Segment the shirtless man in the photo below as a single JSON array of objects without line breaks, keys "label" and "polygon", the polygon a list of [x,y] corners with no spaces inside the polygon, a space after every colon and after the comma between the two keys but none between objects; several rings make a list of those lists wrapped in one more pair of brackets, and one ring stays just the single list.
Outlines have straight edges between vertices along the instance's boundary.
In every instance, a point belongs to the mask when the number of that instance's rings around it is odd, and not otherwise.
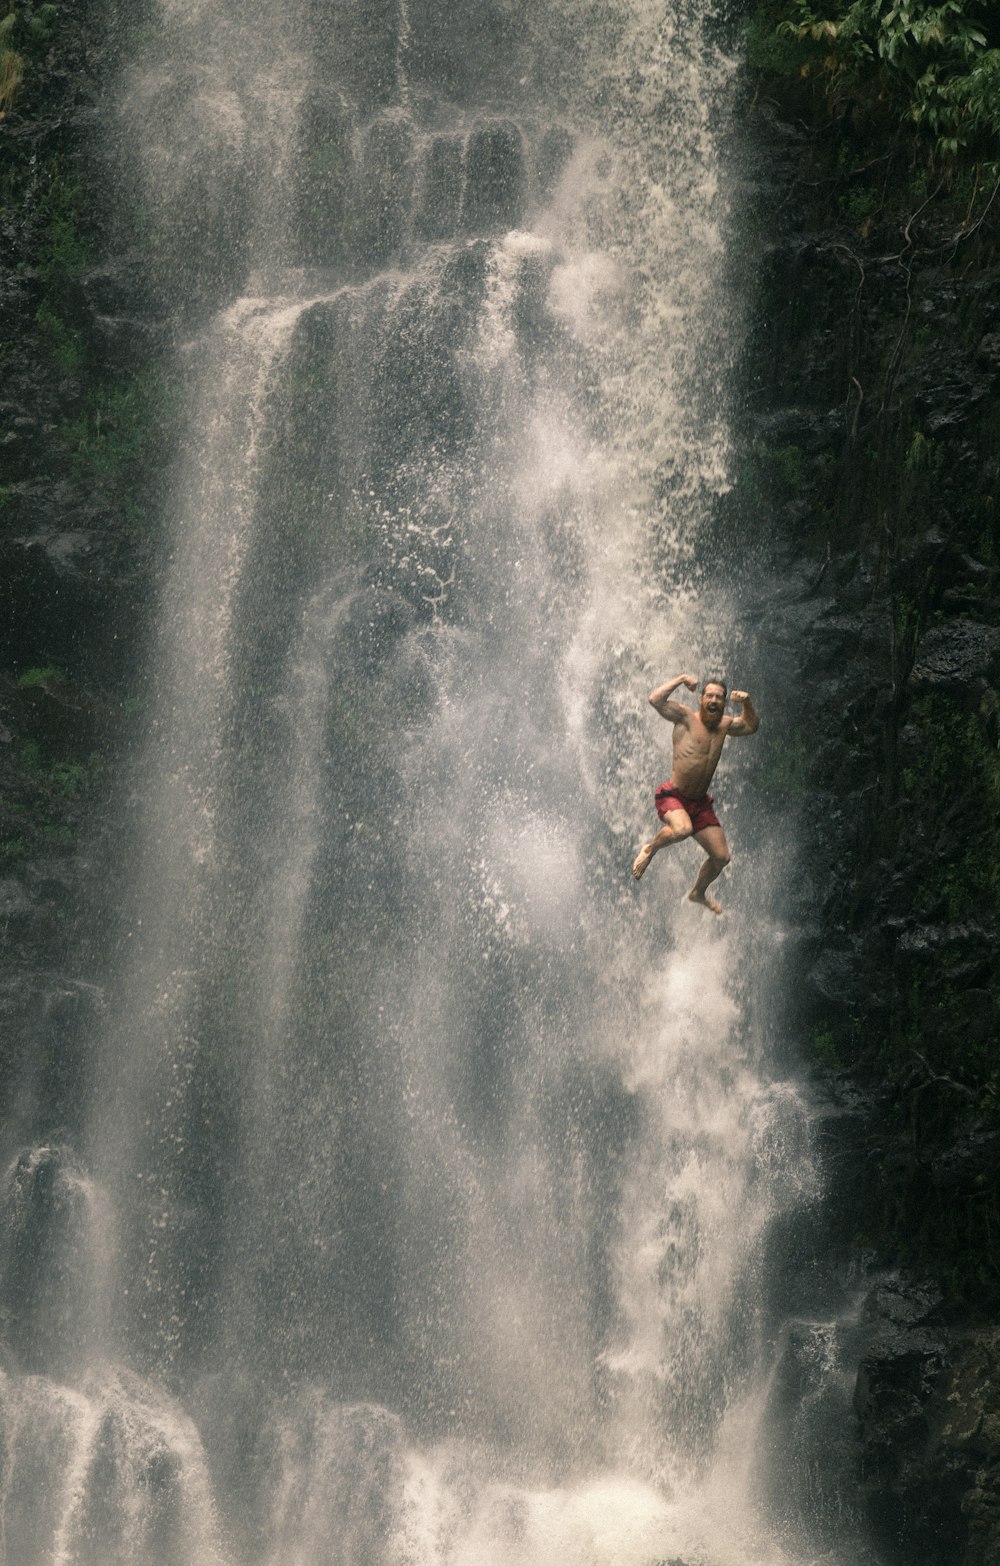
[{"label": "shirtless man", "polygon": [[712,809],[713,799],[706,791],[715,771],[726,738],[755,734],[760,720],[746,691],[732,691],[732,701],[742,703],[739,717],[724,715],[728,689],[721,679],[706,680],[697,711],[670,698],[679,685],[695,691],[699,682],[694,675],[682,675],[660,686],[650,694],[649,701],[661,716],[673,722],[673,755],[671,780],[661,785],[655,796],[657,812],[664,824],[661,830],[639,850],[631,871],[637,880],[642,876],[654,854],[662,848],[693,836],[708,855],[688,896],[691,901],[702,904],[717,915],[723,913],[719,904],[707,896],[707,889],[730,861],[730,853],[722,827]]}]

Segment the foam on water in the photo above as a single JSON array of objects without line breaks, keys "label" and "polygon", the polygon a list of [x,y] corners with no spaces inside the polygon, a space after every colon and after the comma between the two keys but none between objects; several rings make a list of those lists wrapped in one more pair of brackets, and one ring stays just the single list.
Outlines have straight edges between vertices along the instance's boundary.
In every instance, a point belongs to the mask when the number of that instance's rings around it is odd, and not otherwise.
[{"label": "foam on water", "polygon": [[4,1559],[19,1566],[125,1566],[142,1561],[157,1566],[221,1566],[222,1560],[201,1443],[192,1421],[162,1392],[129,1373],[98,1362],[76,1385],[62,1385],[40,1376],[13,1378],[0,1373],[0,1412],[4,1433],[4,1456],[0,1480]]},{"label": "foam on water", "polygon": [[[731,1505],[721,1504],[715,1518],[706,1515],[705,1494],[673,1501],[661,1486],[646,1485],[631,1474],[608,1472],[573,1486],[547,1490],[483,1483],[461,1451],[448,1448],[408,1459],[400,1522],[387,1558],[399,1566],[545,1566],[554,1560],[571,1560],[579,1566],[645,1566],[666,1560],[681,1566],[792,1566],[792,1562],[761,1521],[744,1512],[734,1517]],[[731,1502],[732,1490],[717,1499]],[[808,1566],[800,1558],[794,1566]]]}]

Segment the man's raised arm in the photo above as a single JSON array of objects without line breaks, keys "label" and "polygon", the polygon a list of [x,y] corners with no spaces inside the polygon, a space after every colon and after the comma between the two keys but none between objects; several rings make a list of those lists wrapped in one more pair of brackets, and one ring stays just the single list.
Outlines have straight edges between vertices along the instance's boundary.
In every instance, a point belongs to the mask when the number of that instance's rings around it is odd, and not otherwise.
[{"label": "man's raised arm", "polygon": [[698,681],[696,676],[688,674],[679,676],[663,684],[650,693],[648,700],[661,716],[675,723],[685,720],[690,714],[691,709],[670,699],[672,693],[682,684],[693,692],[697,687]]},{"label": "man's raised arm", "polygon": [[742,703],[741,715],[733,720],[728,731],[729,735],[737,737],[754,734],[760,726],[760,719],[747,692],[741,691],[734,691],[730,693],[732,701]]}]

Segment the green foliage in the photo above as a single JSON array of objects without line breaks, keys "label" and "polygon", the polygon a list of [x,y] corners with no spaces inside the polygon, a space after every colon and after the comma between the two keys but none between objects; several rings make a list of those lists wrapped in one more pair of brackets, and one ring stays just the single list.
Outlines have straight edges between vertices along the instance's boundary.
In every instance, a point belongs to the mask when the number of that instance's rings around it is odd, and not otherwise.
[{"label": "green foliage", "polygon": [[32,861],[37,855],[72,850],[105,774],[106,759],[97,746],[96,710],[59,665],[42,663],[23,669],[18,676],[5,675],[3,681],[8,693],[8,717],[12,731],[4,775],[4,793],[0,801],[0,866],[15,867]]},{"label": "green foliage", "polygon": [[36,219],[38,224],[38,267],[41,277],[49,284],[58,284],[75,275],[89,263],[89,248],[84,236],[85,216],[83,194],[79,183],[60,158],[53,157],[46,168],[46,177],[37,193],[35,204]]},{"label": "green foliage", "polygon": [[64,816],[67,803],[81,801],[95,793],[103,773],[103,760],[96,750],[83,757],[53,757],[40,742],[34,739],[23,739],[17,744],[15,754],[20,769],[31,780],[29,800],[7,806],[10,811],[17,810],[47,842],[70,842],[74,835],[74,824]]},{"label": "green foliage", "polygon": [[66,683],[65,673],[54,666],[28,668],[18,679],[17,684],[19,689],[29,689],[52,683],[62,684]]},{"label": "green foliage", "polygon": [[99,382],[88,390],[80,412],[65,424],[62,435],[69,450],[72,476],[78,481],[117,485],[142,476],[146,463],[151,461],[180,408],[179,390],[152,367],[124,384],[118,380]]},{"label": "green foliage", "polygon": [[1,0],[3,13],[0,17],[0,120],[14,108],[31,61],[40,56],[51,38],[52,26],[57,14],[57,7],[51,3],[34,4],[34,0]]},{"label": "green foliage", "polygon": [[775,447],[763,440],[755,440],[750,451],[746,454],[739,478],[740,485],[750,502],[757,505],[766,505],[774,499],[800,495],[807,484],[806,459],[801,448],[793,443]]},{"label": "green foliage", "polygon": [[789,444],[778,449],[774,454],[775,468],[779,479],[784,488],[790,492],[795,493],[801,490],[805,482],[805,469],[803,453],[799,447],[793,444]]},{"label": "green foliage", "polygon": [[0,118],[4,117],[14,104],[23,80],[24,68],[25,63],[22,56],[15,50],[7,47],[0,49]]},{"label": "green foliage", "polygon": [[841,202],[841,209],[845,218],[850,222],[860,226],[873,216],[878,206],[878,193],[868,186],[857,186],[847,192]]},{"label": "green foliage", "polygon": [[71,328],[53,306],[49,299],[44,299],[36,311],[35,322],[43,336],[47,339],[53,354],[61,369],[68,374],[75,372],[82,364],[84,353],[80,334]]},{"label": "green foliage", "polygon": [[944,449],[939,443],[925,436],[919,431],[915,431],[904,459],[905,470],[910,473],[926,473],[934,475],[940,474],[944,460]]},{"label": "green foliage", "polygon": [[954,782],[956,774],[966,775],[974,768],[976,784],[984,784],[992,804],[1000,806],[1000,757],[984,730],[978,714],[967,712],[943,694],[931,693],[917,699],[913,705],[913,716],[920,725],[926,741],[919,762],[921,771],[933,788],[943,788]]},{"label": "green foliage", "polygon": [[29,201],[34,225],[33,249],[38,276],[44,287],[44,294],[35,312],[35,323],[61,371],[70,376],[83,368],[86,355],[83,335],[73,322],[73,296],[75,281],[89,261],[84,201],[80,186],[59,156],[53,156],[43,166],[37,177],[20,190],[11,190],[8,198],[12,205]]},{"label": "green foliage", "polygon": [[816,1065],[830,1069],[837,1069],[843,1065],[834,1032],[822,1029],[815,1029],[806,1040],[808,1054]]},{"label": "green foliage", "polygon": [[43,768],[43,759],[42,746],[35,740],[25,740],[18,746],[17,755],[19,763],[26,771],[37,772]]},{"label": "green foliage", "polygon": [[745,52],[748,63],[752,70],[772,75],[791,76],[798,73],[801,63],[801,51],[797,39],[793,40],[775,28],[773,21],[769,16],[759,13],[749,21],[745,37]]},{"label": "green foliage", "polygon": [[917,758],[901,777],[909,809],[922,819],[935,821],[943,800],[951,798],[960,779],[963,793],[976,802],[980,816],[975,834],[969,833],[964,847],[958,852],[926,859],[914,895],[915,910],[921,918],[943,918],[951,922],[980,919],[984,910],[1000,905],[1000,755],[979,713],[968,712],[944,696],[933,693],[914,702],[913,716],[920,728],[923,741]]},{"label": "green foliage", "polygon": [[0,865],[11,867],[18,864],[27,859],[30,849],[30,845],[24,836],[20,835],[16,837],[0,839]]},{"label": "green foliage", "polygon": [[[859,101],[892,106],[897,117],[929,140],[936,156],[950,158],[967,151],[994,161],[1000,156],[1000,49],[993,47],[976,17],[988,8],[983,0],[782,0],[775,39],[791,52],[791,60],[776,50],[768,60],[755,35],[751,65],[816,82],[834,102]],[[776,17],[773,5],[764,14]],[[760,32],[760,13],[754,27]]]},{"label": "green foliage", "polygon": [[63,761],[54,763],[49,772],[49,782],[55,796],[66,799],[74,799],[93,793],[100,778],[102,769],[101,758],[97,752],[92,752],[85,761]]}]

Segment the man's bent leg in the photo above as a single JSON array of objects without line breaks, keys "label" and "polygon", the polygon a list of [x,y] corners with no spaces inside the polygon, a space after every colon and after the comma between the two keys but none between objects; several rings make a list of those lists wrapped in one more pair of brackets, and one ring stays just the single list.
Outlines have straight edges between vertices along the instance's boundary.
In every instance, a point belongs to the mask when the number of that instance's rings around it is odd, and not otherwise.
[{"label": "man's bent leg", "polygon": [[692,835],[692,823],[689,815],[683,810],[668,811],[664,818],[664,825],[654,838],[641,848],[633,864],[632,872],[635,879],[640,879],[655,853],[674,842],[684,840]]},{"label": "man's bent leg", "polygon": [[708,886],[712,884],[730,862],[731,856],[722,827],[707,827],[694,834],[696,840],[703,848],[708,856],[701,868],[689,896],[691,901],[705,905],[716,915],[722,914],[722,908],[717,902],[706,895]]}]

